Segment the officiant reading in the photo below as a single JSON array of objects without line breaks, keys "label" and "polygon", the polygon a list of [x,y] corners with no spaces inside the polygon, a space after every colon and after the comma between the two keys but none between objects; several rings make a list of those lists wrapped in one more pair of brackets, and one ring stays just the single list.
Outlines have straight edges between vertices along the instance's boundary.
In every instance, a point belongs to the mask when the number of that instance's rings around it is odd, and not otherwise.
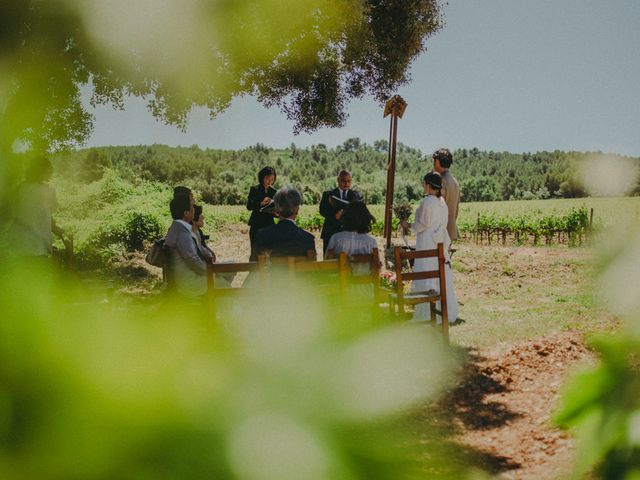
[{"label": "officiant reading", "polygon": [[351,189],[352,179],[351,173],[347,170],[341,170],[338,175],[337,179],[338,187],[334,189],[323,192],[319,210],[324,219],[321,235],[323,242],[323,253],[326,257],[327,248],[332,235],[343,230],[341,222],[341,218],[347,205],[352,201],[362,201],[364,197],[358,192]]},{"label": "officiant reading", "polygon": [[251,250],[250,251],[250,261],[257,261],[256,240],[256,235],[259,230],[275,224],[274,219],[273,198],[277,190],[273,186],[277,176],[274,168],[267,166],[260,170],[258,174],[259,184],[251,187],[248,196],[246,208],[252,212],[248,222],[250,227],[249,232]]}]

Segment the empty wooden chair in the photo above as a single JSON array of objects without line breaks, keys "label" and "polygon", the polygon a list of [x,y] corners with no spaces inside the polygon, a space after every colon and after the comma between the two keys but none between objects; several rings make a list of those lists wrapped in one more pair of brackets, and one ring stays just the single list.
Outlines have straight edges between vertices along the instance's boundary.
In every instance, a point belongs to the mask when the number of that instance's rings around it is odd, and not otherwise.
[{"label": "empty wooden chair", "polygon": [[[439,243],[436,249],[427,250],[403,251],[401,247],[396,246],[394,251],[396,280],[396,289],[389,296],[391,310],[397,304],[399,317],[404,319],[405,311],[405,305],[415,305],[423,303],[430,303],[431,322],[436,325],[436,302],[441,301],[442,331],[445,343],[449,344],[449,331],[448,312],[446,296],[445,265],[446,262],[443,243]],[[437,258],[437,268],[433,270],[416,272],[403,272],[403,264],[408,264],[408,261],[423,258]],[[433,290],[414,292],[404,292],[404,281],[424,280],[422,279],[438,279],[439,291]]]},{"label": "empty wooden chair", "polygon": [[348,275],[348,283],[351,285],[371,285],[374,305],[378,305],[380,301],[380,262],[379,251],[376,247],[371,254],[362,254],[350,255],[346,257],[346,264]]}]

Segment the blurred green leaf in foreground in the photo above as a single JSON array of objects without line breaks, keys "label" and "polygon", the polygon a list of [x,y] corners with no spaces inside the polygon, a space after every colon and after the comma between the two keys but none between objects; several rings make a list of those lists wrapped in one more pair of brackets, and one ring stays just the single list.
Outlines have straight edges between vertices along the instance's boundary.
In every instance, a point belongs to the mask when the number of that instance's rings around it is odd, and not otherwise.
[{"label": "blurred green leaf in foreground", "polygon": [[[612,479],[640,479],[640,230],[633,220],[629,224],[612,226],[601,235],[600,242],[602,262],[600,280],[601,295],[611,311],[619,316],[623,323],[622,330],[613,334],[601,335],[592,339],[592,346],[600,358],[599,365],[575,376],[566,388],[561,409],[556,415],[556,422],[563,426],[574,428],[578,438],[578,461],[574,477],[579,478],[590,471],[599,478]],[[609,176],[616,175],[623,180],[634,172],[620,167],[618,172],[612,171]]]},{"label": "blurred green leaf in foreground", "polygon": [[417,450],[418,440],[402,426],[401,418],[408,410],[434,398],[447,383],[449,359],[425,329],[396,326],[376,326],[368,320],[366,309],[336,315],[335,305],[302,288],[275,288],[262,298],[253,294],[220,308],[223,320],[213,323],[202,307],[168,300],[158,305],[123,305],[97,302],[88,290],[52,272],[45,266],[4,258],[0,272],[0,303],[3,313],[0,325],[0,477],[4,479],[211,478],[274,479],[424,478],[425,471],[446,472],[447,456],[435,458]]}]

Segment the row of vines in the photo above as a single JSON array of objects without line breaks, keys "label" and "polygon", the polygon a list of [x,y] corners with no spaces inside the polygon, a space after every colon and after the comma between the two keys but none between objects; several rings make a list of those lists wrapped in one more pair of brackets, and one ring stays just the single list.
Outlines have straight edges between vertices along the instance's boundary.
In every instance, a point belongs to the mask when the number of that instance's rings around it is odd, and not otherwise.
[{"label": "row of vines", "polygon": [[[555,213],[529,212],[517,215],[505,215],[483,212],[478,214],[475,221],[459,220],[458,225],[461,234],[462,240],[473,241],[477,244],[507,243],[539,245],[543,243],[549,245],[556,243],[572,246],[580,245],[592,229],[593,209],[589,210],[583,206],[578,208],[572,208],[569,212],[562,214]],[[299,226],[307,230],[316,231],[322,228],[324,219],[319,213],[302,212],[297,221]],[[383,235],[384,224],[382,219],[383,215],[375,215],[378,219],[372,226],[372,234],[378,236]],[[399,220],[393,216],[392,231],[397,231],[399,226]],[[240,216],[240,221],[246,224],[249,214],[243,212]]]},{"label": "row of vines", "polygon": [[486,213],[478,213],[476,222],[460,222],[458,226],[464,239],[473,241],[477,244],[500,242],[504,244],[511,242],[517,244],[531,243],[538,246],[542,241],[548,245],[555,243],[573,246],[582,244],[584,237],[592,231],[593,208],[589,211],[586,207],[572,208],[567,214],[548,214],[537,216],[530,213],[512,216],[508,215],[502,216]]},{"label": "row of vines", "polygon": [[[550,245],[555,243],[573,246],[580,245],[591,231],[593,210],[583,207],[575,208],[564,214],[550,213],[544,214],[528,213],[516,215],[502,215],[494,213],[479,213],[475,221],[459,220],[458,225],[463,240],[473,241],[477,244],[508,243],[517,244]],[[298,223],[302,228],[313,231],[321,229],[324,219],[317,213],[312,214],[302,214],[298,219]],[[380,218],[372,226],[372,234],[378,236],[383,235],[383,222]],[[399,222],[394,216],[392,228],[394,232],[398,230]]]}]

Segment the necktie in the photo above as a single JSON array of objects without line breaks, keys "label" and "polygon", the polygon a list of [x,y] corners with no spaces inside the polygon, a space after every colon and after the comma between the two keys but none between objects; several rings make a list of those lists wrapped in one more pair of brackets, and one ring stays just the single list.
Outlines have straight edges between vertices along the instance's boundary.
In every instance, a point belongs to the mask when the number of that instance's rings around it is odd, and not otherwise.
[{"label": "necktie", "polygon": [[342,200],[346,200],[346,192],[347,194],[346,190],[342,190],[344,191],[341,191],[341,196]]}]

